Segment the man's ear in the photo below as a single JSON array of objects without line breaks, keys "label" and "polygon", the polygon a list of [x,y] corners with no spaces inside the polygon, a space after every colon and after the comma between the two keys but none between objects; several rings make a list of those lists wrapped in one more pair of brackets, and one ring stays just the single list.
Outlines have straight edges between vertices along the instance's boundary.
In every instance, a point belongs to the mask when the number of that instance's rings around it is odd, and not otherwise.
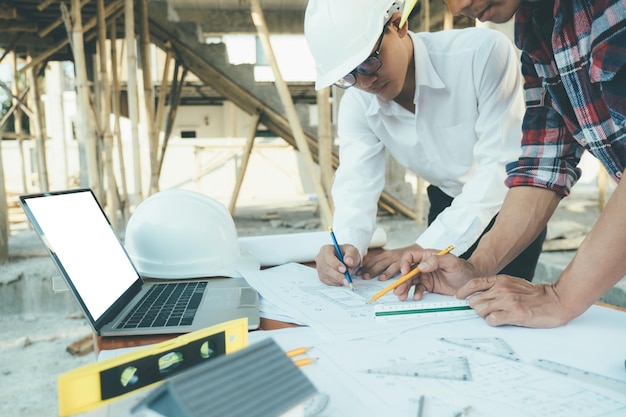
[{"label": "man's ear", "polygon": [[394,27],[397,31],[400,38],[405,37],[408,31],[408,19],[403,26],[404,27],[399,27],[400,22],[402,17],[402,12],[397,12],[392,15],[392,16],[389,21],[388,25],[390,25]]}]

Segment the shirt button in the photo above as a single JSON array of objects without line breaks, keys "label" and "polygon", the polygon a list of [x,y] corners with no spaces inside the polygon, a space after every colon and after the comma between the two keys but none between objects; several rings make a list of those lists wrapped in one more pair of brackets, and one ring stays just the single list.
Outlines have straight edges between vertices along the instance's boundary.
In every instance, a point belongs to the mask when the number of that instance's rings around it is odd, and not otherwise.
[{"label": "shirt button", "polygon": [[623,172],[619,171],[615,173],[616,177],[621,179],[622,177],[622,173]]},{"label": "shirt button", "polygon": [[588,142],[587,141],[587,140],[583,138],[583,139],[580,140],[580,144],[583,144],[581,145],[586,146]]}]

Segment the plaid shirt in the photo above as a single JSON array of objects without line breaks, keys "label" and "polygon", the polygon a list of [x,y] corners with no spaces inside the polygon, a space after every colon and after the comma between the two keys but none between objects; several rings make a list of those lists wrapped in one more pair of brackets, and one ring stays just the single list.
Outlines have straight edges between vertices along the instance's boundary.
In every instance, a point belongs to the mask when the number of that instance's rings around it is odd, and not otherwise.
[{"label": "plaid shirt", "polygon": [[565,196],[581,175],[577,165],[585,148],[598,158],[615,181],[619,181],[626,164],[626,0],[540,0],[536,1],[523,1],[516,14],[515,36],[516,44],[522,51],[522,70],[525,80],[524,86],[527,109],[523,124],[522,155],[519,160],[507,165],[508,177],[505,184],[510,187],[524,185],[543,187]]}]

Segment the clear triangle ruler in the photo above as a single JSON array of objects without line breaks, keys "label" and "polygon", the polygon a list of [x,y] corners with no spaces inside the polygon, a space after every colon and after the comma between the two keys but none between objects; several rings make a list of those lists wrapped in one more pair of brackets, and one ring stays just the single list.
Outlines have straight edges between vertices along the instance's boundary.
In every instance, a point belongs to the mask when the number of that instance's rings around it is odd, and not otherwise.
[{"label": "clear triangle ruler", "polygon": [[451,300],[428,302],[424,301],[383,303],[375,305],[374,312],[377,321],[385,321],[423,317],[427,318],[440,317],[455,317],[478,316],[470,306],[468,300],[461,300],[449,299]]},{"label": "clear triangle ruler", "polygon": [[453,380],[468,381],[472,379],[471,373],[468,361],[466,357],[452,357],[444,359],[414,363],[407,362],[389,367],[373,368],[363,370],[364,373],[377,375],[440,379]]},{"label": "clear triangle ruler", "polygon": [[626,394],[626,381],[620,380],[603,375],[587,371],[577,368],[544,359],[538,359],[532,364],[542,369],[550,371],[569,378],[595,386],[615,391],[621,394]]},{"label": "clear triangle ruler", "polygon": [[470,349],[516,361],[519,361],[519,358],[511,347],[502,338],[468,338],[446,337],[442,337],[441,341],[464,347]]}]

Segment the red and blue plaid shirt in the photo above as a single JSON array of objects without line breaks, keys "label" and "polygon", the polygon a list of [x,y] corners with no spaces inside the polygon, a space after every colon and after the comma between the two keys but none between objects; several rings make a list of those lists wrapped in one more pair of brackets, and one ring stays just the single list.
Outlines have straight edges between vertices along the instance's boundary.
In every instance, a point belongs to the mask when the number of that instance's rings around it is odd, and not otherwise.
[{"label": "red and blue plaid shirt", "polygon": [[527,109],[523,124],[522,154],[519,160],[507,165],[508,177],[505,184],[510,187],[524,185],[543,187],[565,196],[580,176],[579,161],[585,148],[598,158],[615,181],[619,181],[626,166],[626,0],[540,0],[536,1],[523,1],[515,16],[515,40],[522,53],[522,68]]}]

